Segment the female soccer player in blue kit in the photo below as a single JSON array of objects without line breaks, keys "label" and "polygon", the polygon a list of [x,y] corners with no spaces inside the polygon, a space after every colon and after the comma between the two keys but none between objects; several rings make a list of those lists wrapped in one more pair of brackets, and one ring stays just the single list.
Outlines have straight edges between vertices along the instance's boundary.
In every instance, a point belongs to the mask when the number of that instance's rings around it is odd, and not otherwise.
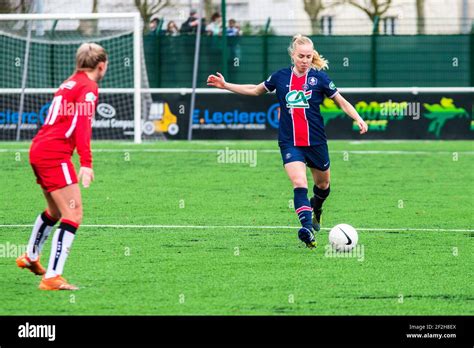
[{"label": "female soccer player in blue kit", "polygon": [[[367,125],[354,108],[338,91],[334,84],[322,70],[328,68],[328,62],[317,53],[310,38],[300,35],[295,35],[288,50],[294,66],[284,68],[274,73],[265,81],[258,85],[247,84],[243,85],[228,83],[220,73],[208,76],[207,85],[231,91],[239,94],[256,96],[275,91],[280,105],[279,134],[279,145],[285,170],[291,181],[294,189],[294,203],[295,209],[302,226],[298,232],[298,238],[310,248],[314,248],[316,244],[313,231],[320,231],[322,208],[323,203],[330,193],[330,162],[323,119],[320,113],[320,105],[326,97],[333,99],[345,113],[357,122],[361,134],[367,133]],[[306,171],[306,165],[310,168],[314,181],[313,191],[314,195],[309,201]]]}]

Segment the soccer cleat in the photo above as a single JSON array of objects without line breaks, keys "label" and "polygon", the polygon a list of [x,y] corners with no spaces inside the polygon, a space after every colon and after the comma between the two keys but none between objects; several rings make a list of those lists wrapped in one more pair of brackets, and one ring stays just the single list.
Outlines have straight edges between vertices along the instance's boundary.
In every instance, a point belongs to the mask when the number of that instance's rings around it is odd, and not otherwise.
[{"label": "soccer cleat", "polygon": [[312,249],[316,247],[317,245],[316,241],[312,232],[310,229],[303,227],[299,229],[298,234],[299,239],[304,243],[305,243],[308,248]]},{"label": "soccer cleat", "polygon": [[319,232],[321,228],[322,222],[322,208],[319,209],[313,212],[312,223],[312,224],[315,231]]},{"label": "soccer cleat", "polygon": [[313,196],[310,200],[310,203],[313,208],[312,217],[312,223],[313,227],[316,232],[319,232],[321,227],[322,221],[322,208],[318,209],[314,209],[314,204],[313,206],[314,198]]},{"label": "soccer cleat", "polygon": [[36,275],[43,275],[47,272],[44,268],[40,263],[39,258],[37,261],[33,261],[28,258],[27,253],[24,253],[24,254],[17,258],[16,260],[17,266],[21,268],[25,268],[29,270]]},{"label": "soccer cleat", "polygon": [[43,277],[40,283],[39,288],[39,289],[44,290],[78,290],[79,288],[71,284],[70,284],[63,278],[59,275],[56,276],[51,278],[45,278]]}]

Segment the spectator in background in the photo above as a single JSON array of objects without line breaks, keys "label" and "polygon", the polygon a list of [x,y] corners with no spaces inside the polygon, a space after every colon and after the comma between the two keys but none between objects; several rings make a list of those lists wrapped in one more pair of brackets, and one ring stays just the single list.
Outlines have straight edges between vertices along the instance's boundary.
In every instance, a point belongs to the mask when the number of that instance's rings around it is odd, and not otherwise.
[{"label": "spectator in background", "polygon": [[175,22],[173,21],[171,21],[167,24],[166,35],[171,36],[175,36],[179,35],[179,30]]},{"label": "spectator in background", "polygon": [[209,24],[207,25],[206,30],[209,36],[216,36],[221,35],[222,18],[220,14],[217,12],[211,16],[211,20]]},{"label": "spectator in background", "polygon": [[231,67],[231,71],[229,71],[231,77],[238,66],[235,62],[241,60],[241,48],[239,43],[240,39],[241,31],[235,19],[230,19],[228,22],[228,26],[226,29],[226,35],[230,37],[227,39],[227,44],[230,50],[229,62]]},{"label": "spectator in background", "polygon": [[[188,19],[183,23],[181,27],[180,32],[184,34],[195,34],[197,31],[198,26],[199,22],[199,17],[196,10],[194,9],[193,9],[190,11],[190,15]],[[201,19],[201,32],[204,33],[206,28],[205,19]]]},{"label": "spectator in background", "polygon": [[227,32],[227,36],[240,36],[241,34],[240,26],[238,26],[236,20],[232,19],[230,19],[228,23],[228,26],[226,32]]},{"label": "spectator in background", "polygon": [[154,17],[156,18],[151,19],[149,23],[148,30],[149,28],[149,34],[155,35],[159,34],[157,32],[159,22],[160,22],[159,18]]}]

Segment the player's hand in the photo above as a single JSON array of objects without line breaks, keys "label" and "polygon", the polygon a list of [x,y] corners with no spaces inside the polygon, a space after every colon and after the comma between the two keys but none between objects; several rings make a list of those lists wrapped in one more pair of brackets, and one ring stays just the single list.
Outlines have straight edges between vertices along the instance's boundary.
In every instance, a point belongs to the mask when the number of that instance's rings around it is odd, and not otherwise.
[{"label": "player's hand", "polygon": [[360,129],[360,134],[363,134],[367,132],[368,130],[368,126],[364,120],[360,117],[359,117],[357,121],[359,129]]},{"label": "player's hand", "polygon": [[218,72],[217,71],[217,76],[215,75],[209,75],[207,81],[207,85],[219,88],[224,89],[226,81],[225,80],[223,76],[223,75]]},{"label": "player's hand", "polygon": [[82,184],[84,188],[88,188],[90,185],[90,184],[94,179],[94,173],[92,168],[84,167],[80,167],[78,179],[79,179],[80,182],[82,178]]}]

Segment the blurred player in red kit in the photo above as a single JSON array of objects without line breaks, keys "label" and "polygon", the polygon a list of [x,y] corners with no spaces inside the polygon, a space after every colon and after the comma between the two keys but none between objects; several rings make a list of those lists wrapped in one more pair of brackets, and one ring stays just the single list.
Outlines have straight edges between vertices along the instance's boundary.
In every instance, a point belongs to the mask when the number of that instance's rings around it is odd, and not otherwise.
[{"label": "blurred player in red kit", "polygon": [[[98,83],[104,76],[107,69],[107,52],[100,46],[93,43],[84,43],[78,49],[76,55],[76,71],[60,86],[53,99],[46,119],[42,127],[34,138],[30,150],[30,163],[47,202],[47,209],[37,217],[28,243],[27,252],[16,260],[18,267],[28,269],[35,274],[43,276],[39,288],[43,290],[78,290],[76,286],[69,284],[62,276],[64,266],[77,230],[82,222],[82,202],[78,179],[82,181],[83,187],[87,189],[94,178],[90,143],[92,134],[92,121],[98,100]],[[59,220],[59,225],[53,236],[51,252],[47,270],[40,264],[40,254],[48,235]],[[78,177],[71,159],[76,148],[80,159],[80,168]]]}]

